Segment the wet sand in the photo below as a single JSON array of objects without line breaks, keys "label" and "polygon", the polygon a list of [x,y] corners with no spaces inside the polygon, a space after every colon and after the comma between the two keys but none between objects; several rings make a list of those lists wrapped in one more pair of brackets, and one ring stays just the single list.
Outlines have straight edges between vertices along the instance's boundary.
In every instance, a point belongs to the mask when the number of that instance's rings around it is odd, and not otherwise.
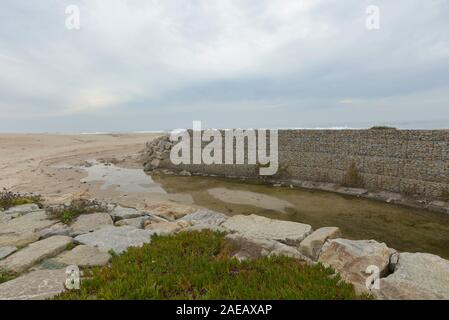
[{"label": "wet sand", "polygon": [[40,193],[51,200],[57,202],[78,195],[89,193],[89,186],[79,181],[87,174],[82,170],[68,170],[52,166],[63,163],[70,164],[79,164],[89,159],[102,159],[119,163],[124,167],[141,168],[139,157],[140,153],[144,146],[145,142],[159,136],[159,134],[104,134],[82,135],[36,134],[0,134],[0,187],[15,191]]}]

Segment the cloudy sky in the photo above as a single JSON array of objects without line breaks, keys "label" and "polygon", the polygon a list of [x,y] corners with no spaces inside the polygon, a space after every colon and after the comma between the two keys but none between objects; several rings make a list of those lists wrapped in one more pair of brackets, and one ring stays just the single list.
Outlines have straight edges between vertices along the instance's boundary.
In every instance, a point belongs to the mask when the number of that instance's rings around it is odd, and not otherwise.
[{"label": "cloudy sky", "polygon": [[[449,0],[193,0],[40,0],[2,0],[0,12],[0,132],[61,132],[140,131],[190,127],[193,120],[201,120],[206,127],[361,127],[384,124],[407,128],[449,128]],[[80,8],[81,30],[66,29],[66,6],[74,4]],[[380,30],[369,30],[366,26],[368,5],[377,5],[380,10]]]}]

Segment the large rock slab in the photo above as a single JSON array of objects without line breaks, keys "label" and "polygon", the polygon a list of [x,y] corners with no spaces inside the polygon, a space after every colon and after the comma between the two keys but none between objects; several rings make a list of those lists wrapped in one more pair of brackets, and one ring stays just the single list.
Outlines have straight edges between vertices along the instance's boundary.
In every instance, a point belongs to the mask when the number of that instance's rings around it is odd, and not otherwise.
[{"label": "large rock slab", "polygon": [[129,219],[125,219],[121,220],[115,222],[114,225],[119,227],[122,226],[130,226],[136,228],[143,229],[144,227],[145,222],[150,221],[151,221],[150,217],[146,216],[142,216],[142,217],[133,218]]},{"label": "large rock slab", "polygon": [[116,221],[124,219],[129,219],[138,217],[146,215],[145,214],[145,212],[132,208],[127,208],[119,206],[117,206],[112,210],[111,210],[110,214],[113,218],[115,222]]},{"label": "large rock slab", "polygon": [[0,260],[5,258],[16,251],[17,251],[17,247],[11,246],[8,246],[4,247],[0,247]]},{"label": "large rock slab", "polygon": [[0,246],[13,246],[22,247],[39,240],[40,236],[39,233],[35,232],[13,233],[2,233],[2,231],[0,231]]},{"label": "large rock slab", "polygon": [[190,226],[189,222],[183,221],[167,222],[169,221],[165,222],[152,223],[145,226],[145,230],[149,230],[153,232],[154,234],[163,235],[170,235],[178,232],[185,228],[189,227]]},{"label": "large rock slab", "polygon": [[173,221],[181,218],[198,210],[198,208],[196,207],[165,201],[167,202],[157,202],[150,205],[145,205],[145,210],[149,211],[150,214],[158,216],[170,221]]},{"label": "large rock slab", "polygon": [[132,246],[140,247],[145,243],[150,243],[154,231],[147,230],[143,230],[127,226],[118,227],[108,226],[90,233],[77,236],[74,240],[78,243],[96,247],[103,252],[107,252],[111,250],[118,254],[123,253],[128,248]]},{"label": "large rock slab", "polygon": [[388,268],[391,254],[395,251],[387,247],[385,243],[380,243],[373,240],[349,240],[340,238],[326,241],[321,251],[318,261],[322,263],[326,266],[331,266],[341,275],[344,280],[353,284],[355,289],[359,293],[367,291],[366,285],[366,281],[371,274],[367,272],[368,266],[376,266],[380,272],[380,276],[385,276],[388,272]]},{"label": "large rock slab", "polygon": [[109,253],[101,252],[97,248],[85,245],[80,245],[69,251],[63,252],[52,260],[57,263],[68,265],[75,265],[79,267],[85,267],[102,266],[106,265],[109,261],[111,257]]},{"label": "large rock slab", "polygon": [[260,216],[254,215],[244,216],[246,215],[236,215],[227,219],[221,226],[231,231],[243,234],[256,238],[266,239],[279,241],[288,244],[298,244],[307,236],[311,233],[312,229],[310,225],[295,222],[275,220]]},{"label": "large rock slab", "polygon": [[43,210],[30,213],[26,215],[1,223],[0,224],[0,246],[24,246],[39,239],[39,231],[49,227],[58,222],[55,220],[51,220]]},{"label": "large rock slab", "polygon": [[310,259],[301,254],[295,247],[292,247],[277,241],[257,238],[241,234],[229,234],[224,238],[232,244],[233,250],[232,255],[240,260],[247,259],[255,259],[266,256],[288,256],[300,260],[310,262]]},{"label": "large rock slab", "polygon": [[68,245],[72,242],[72,238],[64,236],[54,236],[31,244],[25,248],[11,255],[5,259],[0,261],[0,270],[6,270],[12,272],[19,273],[24,271],[43,260],[54,256],[65,250]]},{"label": "large rock slab", "polygon": [[105,226],[114,224],[111,216],[107,213],[93,213],[91,214],[87,214],[81,215],[77,217],[73,224],[70,226],[72,230],[72,236],[76,236],[82,234],[94,231],[102,228]]},{"label": "large rock slab", "polygon": [[39,232],[40,238],[43,239],[53,236],[58,235],[70,236],[73,232],[73,231],[70,227],[65,224],[61,222],[59,222],[47,228],[43,229]]},{"label": "large rock slab", "polygon": [[313,260],[317,260],[322,247],[326,241],[326,240],[330,239],[334,239],[340,237],[341,235],[340,229],[337,227],[323,227],[313,232],[309,235],[300,243],[299,247],[299,251]]},{"label": "large rock slab", "polygon": [[201,209],[199,210],[183,217],[179,220],[186,221],[193,225],[206,225],[219,226],[229,218],[227,215],[207,209]]},{"label": "large rock slab", "polygon": [[393,255],[391,260],[393,269],[393,273],[387,277],[380,280],[379,290],[371,290],[379,299],[402,299],[406,300],[443,299],[449,299],[449,261],[433,254],[421,253],[397,253]]},{"label": "large rock slab", "polygon": [[38,205],[36,204],[23,204],[25,205],[21,205],[13,207],[5,211],[4,210],[4,214],[11,216],[16,217],[30,213],[35,211],[39,211],[40,209]]},{"label": "large rock slab", "polygon": [[4,283],[0,285],[0,300],[42,300],[51,298],[64,291],[65,287],[64,286],[66,278],[65,268],[58,270],[42,270],[34,271]]}]

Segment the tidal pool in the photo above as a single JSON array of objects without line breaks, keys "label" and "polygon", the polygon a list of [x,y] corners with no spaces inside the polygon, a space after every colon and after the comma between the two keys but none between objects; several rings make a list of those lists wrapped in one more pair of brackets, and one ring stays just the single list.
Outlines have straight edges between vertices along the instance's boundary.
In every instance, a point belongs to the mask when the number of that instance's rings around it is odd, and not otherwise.
[{"label": "tidal pool", "polygon": [[[386,242],[389,247],[408,252],[430,252],[449,259],[449,216],[420,209],[415,209],[387,203],[328,192],[284,187],[277,187],[215,177],[189,177],[158,175],[148,176],[140,169],[127,169],[91,161],[91,165],[74,167],[87,171],[87,176],[80,182],[99,182],[103,190],[112,187],[118,191],[129,194],[138,194],[142,197],[163,200],[169,198],[180,203],[195,204],[231,215],[240,214],[255,214],[277,219],[293,221],[309,224],[315,229],[326,226],[336,226],[340,228],[344,237],[352,239],[371,239]],[[75,166],[65,166],[65,168],[72,168]]]},{"label": "tidal pool", "polygon": [[242,214],[256,214],[272,218],[300,222],[309,224],[316,228],[327,226],[338,226],[341,230],[344,237],[354,239],[373,239],[379,241],[386,242],[389,247],[402,251],[413,252],[430,252],[449,259],[449,215],[441,214],[419,209],[415,209],[373,200],[341,195],[335,193],[302,189],[291,189],[287,187],[275,187],[267,185],[252,184],[245,182],[213,177],[153,176],[153,180],[160,185],[167,193],[186,193],[191,195],[195,204],[219,211],[229,215]]}]

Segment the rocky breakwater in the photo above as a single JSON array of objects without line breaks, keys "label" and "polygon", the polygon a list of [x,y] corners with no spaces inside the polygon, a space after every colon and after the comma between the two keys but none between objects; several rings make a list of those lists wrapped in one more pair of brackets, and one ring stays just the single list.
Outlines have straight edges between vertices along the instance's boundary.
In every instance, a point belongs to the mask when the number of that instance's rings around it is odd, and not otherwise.
[{"label": "rocky breakwater", "polygon": [[145,148],[143,152],[144,166],[144,171],[152,171],[156,169],[163,168],[172,168],[173,166],[170,160],[170,153],[173,146],[173,142],[171,142],[168,135],[166,135],[157,138],[146,143]]},{"label": "rocky breakwater", "polygon": [[81,215],[68,225],[49,217],[44,210],[34,207],[20,207],[0,213],[4,218],[0,224],[0,272],[13,274],[15,278],[0,285],[0,299],[40,299],[49,298],[65,290],[65,266],[76,265],[82,269],[109,264],[110,251],[120,254],[132,246],[139,246],[150,242],[153,235],[164,235],[208,229],[227,233],[226,239],[233,244],[231,254],[238,259],[253,259],[265,256],[283,255],[295,258],[300,263],[314,264],[318,263],[333,267],[345,281],[351,282],[359,293],[366,292],[380,299],[449,299],[449,261],[434,255],[422,253],[401,253],[373,240],[352,240],[340,238],[340,231],[334,227],[326,227],[315,230],[309,225],[295,222],[275,220],[255,215],[237,215],[230,217],[224,214],[206,209],[181,206],[174,203],[156,203],[145,210],[126,208],[113,204],[106,205],[108,211]]}]

